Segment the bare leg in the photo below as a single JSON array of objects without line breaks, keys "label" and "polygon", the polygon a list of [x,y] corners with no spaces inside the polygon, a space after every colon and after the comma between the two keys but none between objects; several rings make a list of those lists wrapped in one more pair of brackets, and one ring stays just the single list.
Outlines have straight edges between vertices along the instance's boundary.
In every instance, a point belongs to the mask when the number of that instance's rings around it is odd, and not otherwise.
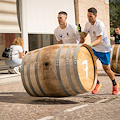
[{"label": "bare leg", "polygon": [[104,70],[112,81],[113,80],[115,79],[115,76],[113,72],[110,68],[110,64],[108,65],[104,65],[102,64]]}]

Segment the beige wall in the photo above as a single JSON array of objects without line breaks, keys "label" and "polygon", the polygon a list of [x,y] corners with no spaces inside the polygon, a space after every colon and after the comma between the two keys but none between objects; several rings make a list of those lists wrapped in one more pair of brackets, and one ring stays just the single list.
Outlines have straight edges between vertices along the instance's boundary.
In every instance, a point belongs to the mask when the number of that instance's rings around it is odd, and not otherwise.
[{"label": "beige wall", "polygon": [[0,60],[4,59],[2,56],[2,54],[5,48],[5,34],[0,33]]},{"label": "beige wall", "polygon": [[[97,19],[101,20],[105,25],[107,33],[108,38],[110,41],[110,30],[109,15],[109,4],[106,4],[105,1],[107,0],[75,0],[76,14],[76,22],[77,24],[80,23],[83,31],[84,29],[85,23],[88,21],[87,16],[87,10],[91,7],[95,7],[97,9],[98,13]],[[89,44],[90,42],[89,37],[87,37],[87,42],[85,42]]]}]

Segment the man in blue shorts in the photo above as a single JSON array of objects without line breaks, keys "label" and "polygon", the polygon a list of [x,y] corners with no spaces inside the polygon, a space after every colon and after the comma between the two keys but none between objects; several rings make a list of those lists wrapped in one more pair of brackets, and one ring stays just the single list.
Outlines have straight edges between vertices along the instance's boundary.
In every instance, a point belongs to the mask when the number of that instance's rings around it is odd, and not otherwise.
[{"label": "man in blue shorts", "polygon": [[[88,22],[85,24],[85,28],[83,32],[81,34],[81,38],[80,43],[83,43],[84,42],[84,38],[87,36],[88,32],[91,38],[91,44],[89,45],[92,49],[94,53],[94,54],[101,62],[104,70],[107,74],[111,80],[113,84],[113,89],[112,94],[118,94],[119,92],[119,85],[115,80],[115,76],[113,72],[110,68],[110,52],[111,48],[109,43],[108,40],[105,27],[104,23],[101,21],[96,19],[97,15],[97,11],[94,7],[88,9],[88,15],[87,13],[88,18]],[[92,92],[93,94],[97,94],[102,85],[98,79],[97,82],[95,89]]]}]

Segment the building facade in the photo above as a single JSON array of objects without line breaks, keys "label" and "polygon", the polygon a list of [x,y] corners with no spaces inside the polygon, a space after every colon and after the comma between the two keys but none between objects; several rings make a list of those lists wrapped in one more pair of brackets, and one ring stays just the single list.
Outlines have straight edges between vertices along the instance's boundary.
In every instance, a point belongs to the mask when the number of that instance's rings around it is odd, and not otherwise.
[{"label": "building facade", "polygon": [[[54,34],[54,30],[58,25],[57,19],[57,15],[59,11],[66,11],[68,14],[68,23],[75,24],[77,24],[76,25],[80,23],[82,27],[82,31],[84,28],[84,26],[87,21],[87,9],[91,7],[95,7],[97,9],[98,13],[98,19],[104,22],[107,32],[108,38],[110,38],[110,33],[109,12],[109,0],[43,0],[4,0],[0,1],[0,15],[3,17],[0,17],[0,59],[5,59],[3,58],[2,57],[2,53],[5,47],[7,47],[13,42],[14,38],[19,36],[23,38],[24,42],[24,51],[29,51],[40,48],[46,46],[56,44],[57,42],[53,34]],[[86,43],[89,44],[90,40],[89,35],[86,40]]]}]

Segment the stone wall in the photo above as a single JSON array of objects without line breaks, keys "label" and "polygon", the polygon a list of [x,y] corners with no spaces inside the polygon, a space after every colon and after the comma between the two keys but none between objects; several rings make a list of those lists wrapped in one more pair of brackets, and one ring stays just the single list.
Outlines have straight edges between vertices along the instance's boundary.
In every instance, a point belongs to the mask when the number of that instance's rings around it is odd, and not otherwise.
[{"label": "stone wall", "polygon": [[[110,24],[109,20],[110,22],[109,15],[109,0],[75,0],[75,6],[76,18],[76,22],[77,24],[80,23],[83,31],[84,29],[85,23],[88,21],[87,16],[87,11],[90,7],[94,7],[96,8],[98,12],[97,19],[101,20],[105,25],[107,33],[108,38],[110,41]],[[86,44],[87,42],[89,45],[90,41],[89,35],[86,40]]]}]

